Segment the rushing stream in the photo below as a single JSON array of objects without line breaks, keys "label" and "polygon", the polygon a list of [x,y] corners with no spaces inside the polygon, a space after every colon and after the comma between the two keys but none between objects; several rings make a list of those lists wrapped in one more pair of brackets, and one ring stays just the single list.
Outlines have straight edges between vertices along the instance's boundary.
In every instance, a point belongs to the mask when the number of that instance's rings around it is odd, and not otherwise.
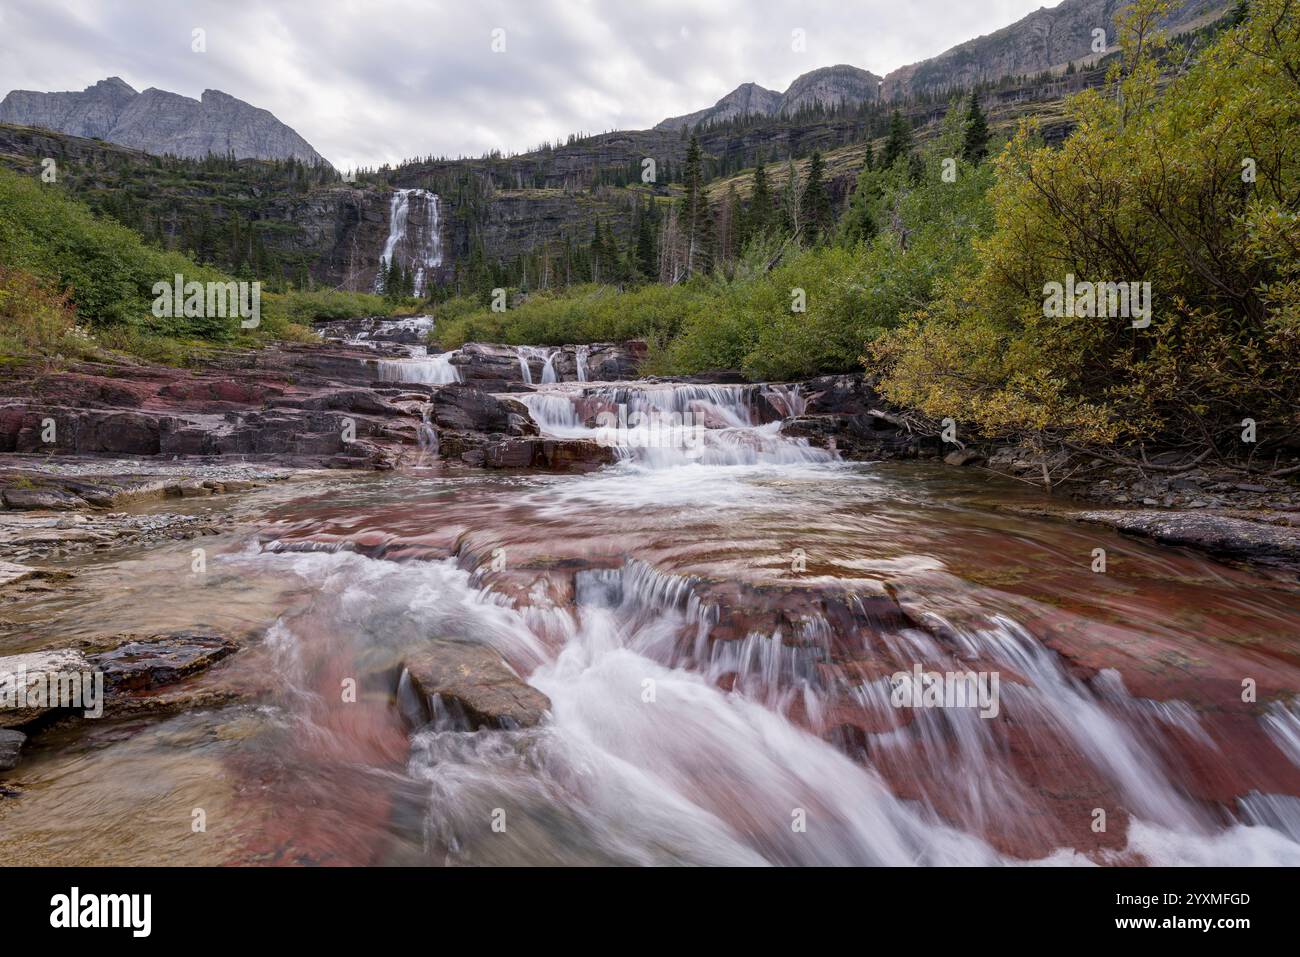
[{"label": "rushing stream", "polygon": [[[71,863],[792,864],[1177,863],[1300,864],[1300,593],[1295,580],[1012,510],[1043,503],[1036,490],[933,465],[851,464],[759,422],[756,406],[798,415],[803,400],[793,388],[552,382],[519,396],[547,434],[617,443],[620,463],[587,476],[476,472],[439,463],[389,476],[328,477],[259,494],[239,531],[210,542],[207,574],[191,575],[189,545],[84,563],[74,588],[50,600],[30,624],[33,645],[105,631],[204,627],[257,638],[210,677],[214,705],[162,720],[110,722],[68,739],[44,739],[23,765],[24,798],[0,804],[0,859]],[[538,729],[470,732],[447,720],[412,729],[403,722],[396,677],[403,652],[433,638],[487,643],[551,702],[551,716]],[[891,676],[914,671],[997,675],[997,707],[896,707]],[[221,688],[263,688],[260,704],[220,703]],[[391,374],[408,381],[449,382],[446,360],[435,370]],[[354,677],[362,690],[354,703],[341,700],[339,686]],[[1107,572],[1093,572],[1094,549],[1106,549]],[[194,809],[205,811],[206,832],[191,830]],[[1257,686],[1258,702],[1243,702],[1244,679]]]}]

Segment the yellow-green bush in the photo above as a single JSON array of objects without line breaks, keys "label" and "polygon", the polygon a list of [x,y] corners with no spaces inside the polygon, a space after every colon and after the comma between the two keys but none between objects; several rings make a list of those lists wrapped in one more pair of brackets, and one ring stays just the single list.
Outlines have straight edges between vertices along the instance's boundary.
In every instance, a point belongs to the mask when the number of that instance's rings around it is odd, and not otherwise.
[{"label": "yellow-green bush", "polygon": [[[1252,417],[1263,432],[1279,438],[1296,429],[1300,375],[1300,225],[1300,20],[1285,0],[1254,0],[1247,21],[1221,35],[1193,68],[1158,94],[1160,40],[1151,30],[1163,4],[1141,0],[1132,6],[1120,40],[1125,54],[1109,89],[1082,92],[1069,105],[1077,129],[1058,150],[1037,146],[1025,127],[1000,156],[992,202],[997,224],[989,238],[975,242],[976,261],[948,283],[932,307],[876,344],[869,361],[886,367],[885,389],[890,398],[937,418],[952,416],[991,434],[1093,442],[1154,438],[1167,444],[1240,449],[1240,422]],[[1084,282],[1150,282],[1153,310],[1149,327],[1136,329],[1129,318],[1045,316],[1045,283],[1064,282],[1067,273]]]}]

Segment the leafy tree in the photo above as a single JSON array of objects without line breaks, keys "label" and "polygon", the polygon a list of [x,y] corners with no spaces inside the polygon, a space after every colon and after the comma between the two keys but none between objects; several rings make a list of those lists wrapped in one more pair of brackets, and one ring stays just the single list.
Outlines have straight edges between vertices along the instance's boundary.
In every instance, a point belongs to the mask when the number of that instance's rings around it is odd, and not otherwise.
[{"label": "leafy tree", "polygon": [[[886,365],[885,393],[936,418],[952,416],[985,432],[1051,446],[1150,441],[1199,454],[1266,460],[1300,428],[1300,219],[1300,25],[1291,0],[1254,0],[1244,23],[1221,34],[1191,69],[1159,93],[1160,61],[1164,44],[1156,29],[1164,4],[1135,0],[1120,23],[1122,58],[1109,70],[1108,89],[1081,91],[1068,104],[1076,130],[1059,149],[1045,148],[1022,126],[998,161],[994,232],[976,246],[979,258],[922,315],[876,345],[875,360]],[[1114,316],[1108,291],[1106,312],[1044,308],[1050,284],[1068,280],[1150,285],[1149,311]],[[1260,422],[1259,442],[1247,446],[1240,438],[1243,417]]]}]

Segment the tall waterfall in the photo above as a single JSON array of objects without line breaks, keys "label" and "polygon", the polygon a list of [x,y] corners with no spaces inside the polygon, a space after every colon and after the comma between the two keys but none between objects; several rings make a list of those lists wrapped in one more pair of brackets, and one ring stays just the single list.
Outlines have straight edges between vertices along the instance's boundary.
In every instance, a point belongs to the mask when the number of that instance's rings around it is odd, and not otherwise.
[{"label": "tall waterfall", "polygon": [[[412,276],[412,290],[415,295],[422,295],[431,270],[442,265],[443,257],[440,230],[440,201],[437,195],[427,190],[415,188],[395,190],[390,203],[389,231],[380,260],[380,269],[375,281],[375,291],[382,291],[385,273],[394,259]],[[413,214],[417,225],[413,232],[409,227]]]}]

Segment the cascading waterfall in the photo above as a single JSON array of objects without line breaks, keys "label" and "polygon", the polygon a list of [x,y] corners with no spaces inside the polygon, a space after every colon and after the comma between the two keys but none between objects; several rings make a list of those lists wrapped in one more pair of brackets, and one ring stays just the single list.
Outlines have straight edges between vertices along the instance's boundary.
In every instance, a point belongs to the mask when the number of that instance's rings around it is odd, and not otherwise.
[{"label": "cascading waterfall", "polygon": [[590,348],[586,345],[579,345],[575,347],[575,360],[577,381],[583,383],[589,381],[589,376],[587,366],[590,353]]},{"label": "cascading waterfall", "polygon": [[[551,384],[518,396],[548,434],[619,442],[623,464],[586,475],[478,474],[451,468],[306,489],[236,546],[213,555],[221,570],[206,588],[175,594],[176,551],[130,566],[159,596],[148,610],[119,588],[81,612],[125,630],[146,614],[231,625],[276,607],[262,653],[231,656],[268,688],[266,705],[218,707],[151,724],[59,763],[56,751],[31,766],[47,776],[7,808],[0,852],[44,835],[83,791],[88,834],[100,856],[151,849],[165,830],[136,823],[124,842],[119,830],[138,810],[131,781],[185,767],[196,794],[219,765],[256,813],[228,824],[235,862],[522,864],[1300,864],[1300,667],[1268,648],[1269,635],[1300,633],[1292,586],[1274,578],[1117,536],[1100,540],[1125,558],[1104,581],[1087,567],[1097,532],[985,508],[986,479],[958,494],[961,471],[843,463],[778,432],[783,417],[807,413],[806,399],[792,386],[642,383]],[[406,662],[440,644],[479,645],[550,700],[539,727],[474,731],[455,699],[419,698]],[[955,703],[899,706],[893,681],[912,671],[1001,676],[995,716]],[[1260,676],[1259,709],[1237,706],[1241,675]],[[632,415],[669,417],[666,446],[644,446],[655,430]],[[212,753],[178,757],[179,731],[208,740]],[[364,675],[366,695],[340,701],[340,679]],[[428,415],[417,433],[423,452],[439,452]],[[486,826],[500,807],[511,825],[499,833]],[[680,429],[703,432],[692,457]],[[167,842],[163,856],[180,861],[188,850]],[[807,830],[792,830],[792,811],[806,811]],[[1093,831],[1096,809],[1106,811],[1106,831]],[[427,365],[449,355],[392,361]]]},{"label": "cascading waterfall", "polygon": [[541,384],[549,384],[556,383],[558,379],[554,366],[554,360],[559,353],[559,349],[547,349],[542,347],[528,346],[517,346],[516,350],[524,383],[530,385],[534,384],[530,363],[531,359],[537,359],[542,361]]},{"label": "cascading waterfall", "polygon": [[401,359],[377,359],[378,380],[386,382],[402,382],[434,385],[452,383],[461,381],[460,372],[452,360],[457,355],[455,351],[445,352],[429,356],[425,347],[412,347],[412,357]]},{"label": "cascading waterfall", "polygon": [[[427,787],[425,839],[448,849],[448,862],[482,863],[491,846],[480,824],[506,795],[520,817],[564,820],[565,827],[511,829],[502,861],[572,861],[576,848],[590,860],[611,863],[981,865],[1017,862],[987,837],[1010,833],[1037,838],[1031,861],[1086,863],[1060,844],[1059,823],[1001,735],[1016,734],[1014,754],[1048,738],[1112,790],[1130,814],[1128,848],[1153,863],[1300,863],[1300,802],[1282,795],[1254,794],[1218,814],[1185,797],[1158,744],[1163,733],[1209,742],[1193,709],[1134,698],[1112,672],[1085,684],[1022,627],[998,614],[963,626],[935,620],[929,630],[880,628],[860,609],[852,626],[866,645],[934,669],[967,669],[972,659],[1016,678],[1003,685],[1001,707],[1015,717],[1009,728],[961,708],[920,709],[899,727],[887,679],[864,679],[843,688],[820,671],[832,658],[837,626],[815,617],[804,621],[793,644],[783,644],[780,633],[709,643],[719,610],[701,594],[702,580],[662,572],[642,561],[575,574],[571,607],[507,600],[455,562],[389,562],[337,550],[263,555],[257,562],[289,563],[295,573],[321,586],[331,632],[388,636],[410,630],[491,645],[550,698],[553,711],[543,733],[473,734],[436,719],[412,738],[408,773]],[[319,626],[285,619],[279,645],[287,681],[302,671],[301,655]],[[854,711],[875,731],[858,759],[834,742],[834,727]],[[1285,739],[1294,735],[1294,712],[1279,705],[1262,722]],[[792,808],[811,808],[818,825],[798,834],[789,826]],[[900,779],[909,801],[895,794]]]},{"label": "cascading waterfall", "polygon": [[[375,282],[375,292],[383,291],[384,274],[395,258],[412,277],[412,291],[417,296],[423,295],[429,271],[442,265],[443,258],[439,218],[440,208],[438,195],[424,189],[407,188],[395,190],[390,202],[389,231],[380,260],[380,269]],[[408,227],[413,211],[421,222],[419,228],[411,235]]]},{"label": "cascading waterfall", "polygon": [[[804,401],[795,386],[769,385],[638,384],[578,389],[563,387],[519,396],[545,434],[567,438],[588,438],[615,447],[623,458],[651,468],[669,468],[684,464],[735,465],[810,463],[833,461],[835,454],[811,446],[803,439],[781,435],[781,420],[804,412]],[[766,404],[771,421],[763,421],[757,409]]]}]

